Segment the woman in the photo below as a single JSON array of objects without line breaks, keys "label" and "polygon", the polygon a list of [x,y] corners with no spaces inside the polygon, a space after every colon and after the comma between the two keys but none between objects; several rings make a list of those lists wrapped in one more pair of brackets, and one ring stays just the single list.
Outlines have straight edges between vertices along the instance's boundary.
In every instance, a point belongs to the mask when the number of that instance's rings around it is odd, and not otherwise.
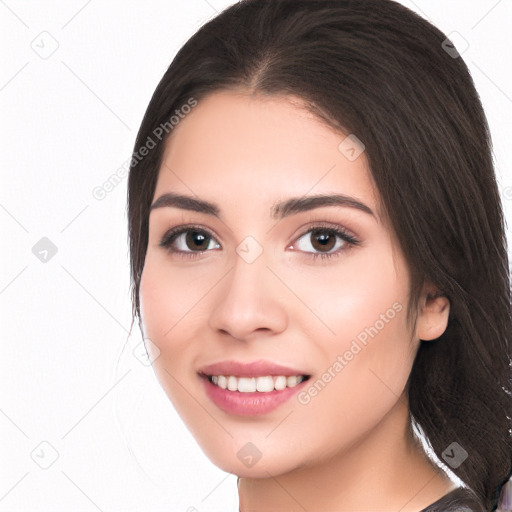
[{"label": "woman", "polygon": [[152,365],[163,388],[207,456],[221,469],[239,475],[239,510],[380,511],[496,510],[500,489],[511,475],[510,398],[510,290],[503,217],[492,162],[487,122],[466,65],[443,33],[404,7],[390,0],[284,1],[243,0],[204,25],[179,51],[154,93],[137,136],[129,178],[128,202],[133,308],[149,350],[160,353]]}]

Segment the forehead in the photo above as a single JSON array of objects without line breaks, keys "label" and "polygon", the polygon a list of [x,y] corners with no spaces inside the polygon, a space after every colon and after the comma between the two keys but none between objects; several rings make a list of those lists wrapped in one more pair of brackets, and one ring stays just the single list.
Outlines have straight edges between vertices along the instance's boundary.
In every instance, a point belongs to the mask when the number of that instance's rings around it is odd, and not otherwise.
[{"label": "forehead", "polygon": [[301,99],[290,96],[257,96],[236,92],[217,92],[203,99],[175,126],[166,145],[159,174],[155,195],[171,191],[197,195],[205,199],[232,196],[245,201],[274,202],[285,197],[327,193],[341,193],[363,200],[375,211],[379,210],[378,194],[369,171],[363,148],[354,137],[332,128],[308,110]]}]

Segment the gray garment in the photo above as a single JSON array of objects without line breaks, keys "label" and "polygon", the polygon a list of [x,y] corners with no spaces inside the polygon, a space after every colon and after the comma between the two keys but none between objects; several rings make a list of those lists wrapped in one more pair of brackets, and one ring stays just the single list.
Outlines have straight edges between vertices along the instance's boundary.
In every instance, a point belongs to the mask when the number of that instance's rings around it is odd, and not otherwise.
[{"label": "gray garment", "polygon": [[474,493],[466,488],[459,487],[444,496],[436,502],[421,510],[420,512],[484,512],[479,503]]}]

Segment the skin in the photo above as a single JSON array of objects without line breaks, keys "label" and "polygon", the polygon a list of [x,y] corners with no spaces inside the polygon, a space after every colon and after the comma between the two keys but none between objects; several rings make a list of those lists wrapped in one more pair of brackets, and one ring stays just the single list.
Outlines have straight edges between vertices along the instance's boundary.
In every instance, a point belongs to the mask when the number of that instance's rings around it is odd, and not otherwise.
[{"label": "skin", "polygon": [[[364,152],[352,162],[337,148],[346,135],[331,128],[305,109],[299,98],[279,96],[265,97],[244,91],[217,92],[202,100],[174,129],[165,149],[153,201],[168,192],[187,194],[218,204],[221,218],[174,207],[155,208],[150,214],[148,247],[140,287],[143,333],[158,349],[153,368],[165,392],[207,456],[217,467],[240,476],[238,487],[241,511],[324,511],[349,512],[373,510],[411,512],[423,509],[456,486],[428,460],[410,432],[405,386],[420,340],[436,340],[446,329],[450,306],[445,296],[429,298],[437,289],[427,282],[423,287],[413,326],[406,319],[410,283],[408,267],[392,229],[382,210]],[[301,369],[315,381],[346,351],[357,336],[395,305],[403,306],[324,388],[305,405],[295,397],[263,416],[244,417],[225,413],[207,398],[196,370],[203,365],[229,359],[247,362],[261,358]],[[326,206],[275,220],[269,214],[275,202],[294,197],[333,193],[348,195],[370,207],[374,216],[348,206]],[[191,223],[210,231],[214,240],[201,254],[183,240],[175,247],[189,252],[183,257],[158,245],[169,228]],[[321,250],[309,231],[320,222],[347,230],[361,242],[353,247],[336,238],[337,257],[312,259]],[[234,250],[250,234],[264,251],[250,264]],[[236,454],[249,441],[263,454],[252,467],[247,467]]]}]

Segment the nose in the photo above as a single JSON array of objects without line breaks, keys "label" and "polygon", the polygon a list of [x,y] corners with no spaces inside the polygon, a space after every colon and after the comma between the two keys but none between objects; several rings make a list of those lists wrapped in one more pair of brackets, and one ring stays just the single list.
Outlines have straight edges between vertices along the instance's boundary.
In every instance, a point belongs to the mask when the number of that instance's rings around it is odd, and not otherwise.
[{"label": "nose", "polygon": [[211,298],[214,305],[209,321],[209,326],[217,332],[242,341],[263,335],[270,336],[284,331],[288,324],[288,317],[285,305],[286,297],[282,284],[269,269],[263,252],[255,261],[249,263],[237,255],[232,269],[215,289],[216,293]]}]

